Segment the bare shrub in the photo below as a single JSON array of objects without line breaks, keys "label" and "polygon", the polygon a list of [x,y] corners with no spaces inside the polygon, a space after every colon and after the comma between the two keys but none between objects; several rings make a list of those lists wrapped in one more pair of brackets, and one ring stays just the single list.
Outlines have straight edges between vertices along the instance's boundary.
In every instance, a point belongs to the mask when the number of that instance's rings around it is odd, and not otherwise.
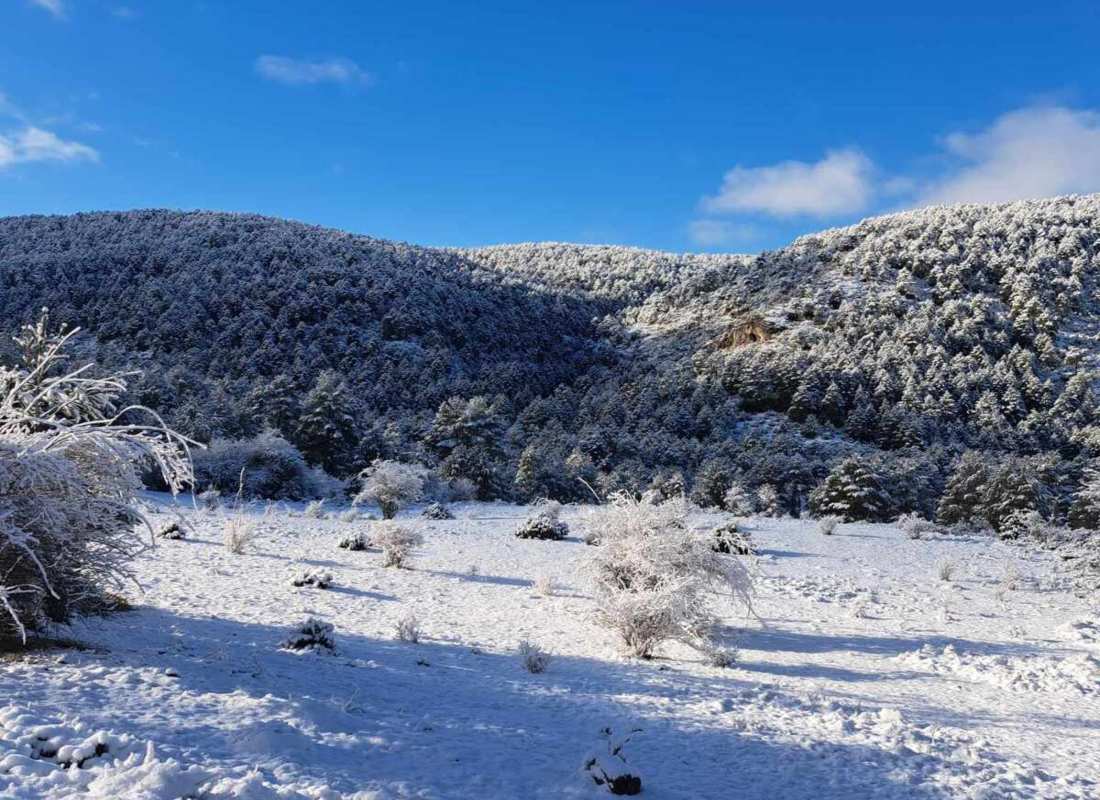
[{"label": "bare shrub", "polygon": [[396,637],[399,641],[414,644],[419,643],[421,633],[417,617],[410,612],[402,616],[395,625],[395,633]]},{"label": "bare shrub", "polygon": [[841,521],[840,517],[832,516],[826,516],[818,520],[818,526],[819,532],[825,535],[833,535]]},{"label": "bare shrub", "polygon": [[952,560],[945,560],[938,565],[937,574],[940,581],[945,582],[950,582],[954,580],[958,567],[957,563]]},{"label": "bare shrub", "polygon": [[152,412],[140,407],[117,408],[119,399],[127,391],[127,373],[98,378],[88,376],[90,364],[72,371],[66,367],[64,350],[76,331],[51,333],[45,312],[36,325],[25,327],[15,341],[23,353],[21,366],[0,368],[0,639],[11,635],[26,641],[27,629],[40,629],[51,622],[63,622],[88,603],[96,602],[109,587],[119,587],[130,578],[128,561],[145,547],[134,526],[143,524],[152,539],[155,530],[135,506],[141,472],[152,465],[173,492],[192,482],[187,440],[168,430]]},{"label": "bare shrub", "polygon": [[377,460],[361,473],[362,488],[352,501],[357,504],[365,502],[378,503],[385,520],[395,517],[401,505],[418,500],[422,495],[428,472],[423,466],[386,460]]},{"label": "bare shrub", "polygon": [[539,575],[532,583],[534,590],[539,596],[546,597],[552,597],[555,591],[555,584],[552,578],[547,575]]},{"label": "bare shrub", "polygon": [[335,650],[334,628],[332,624],[311,616],[302,623],[292,628],[288,636],[281,644],[281,648],[299,651],[307,650],[320,651],[331,651]]},{"label": "bare shrub", "polygon": [[521,640],[518,645],[518,652],[522,666],[528,673],[537,674],[544,672],[552,660],[552,654],[546,651],[536,644],[527,640]]},{"label": "bare shrub", "polygon": [[414,549],[423,543],[423,536],[418,532],[392,522],[388,521],[378,524],[371,535],[371,545],[382,549],[383,567],[406,568],[408,559]]},{"label": "bare shrub", "polygon": [[226,549],[229,553],[237,555],[245,553],[259,537],[259,530],[255,520],[241,514],[236,514],[226,519],[223,528],[223,542]]},{"label": "bare shrub", "polygon": [[688,526],[688,507],[684,499],[673,499],[657,505],[641,502],[626,494],[615,494],[607,504],[591,511],[586,526],[602,543],[585,566],[592,582],[599,618],[619,636],[628,653],[645,659],[665,640],[677,639],[693,645],[706,635],[715,620],[709,609],[711,592],[723,588],[751,610],[751,577],[740,560],[726,558],[712,550],[710,541]]}]

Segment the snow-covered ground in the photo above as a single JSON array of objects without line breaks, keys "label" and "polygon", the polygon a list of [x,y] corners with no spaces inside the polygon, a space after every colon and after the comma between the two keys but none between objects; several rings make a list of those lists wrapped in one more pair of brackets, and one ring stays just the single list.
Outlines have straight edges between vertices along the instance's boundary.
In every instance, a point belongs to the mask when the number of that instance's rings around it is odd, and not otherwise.
[{"label": "snow-covered ground", "polygon": [[[915,542],[888,525],[841,525],[834,536],[823,536],[813,522],[761,519],[748,522],[761,554],[755,559],[757,620],[729,605],[726,622],[741,654],[734,668],[709,667],[693,650],[673,645],[649,663],[621,658],[613,637],[598,626],[577,568],[591,551],[576,536],[561,542],[518,540],[511,535],[529,510],[501,504],[459,504],[456,520],[429,522],[404,514],[426,537],[409,570],[383,569],[379,553],[340,550],[338,540],[370,522],[306,518],[299,509],[257,513],[262,535],[251,553],[233,556],[221,544],[225,514],[178,506],[194,529],[183,541],[161,541],[136,564],[143,592],[131,592],[134,611],[77,622],[67,634],[91,648],[47,651],[0,662],[0,798],[92,797],[125,800],[195,797],[283,798],[577,798],[607,796],[579,771],[586,755],[604,745],[599,731],[641,729],[624,749],[652,798],[1100,798],[1100,614],[1061,588],[1051,558],[979,537],[938,536]],[[334,655],[280,650],[290,626],[312,614],[335,625]],[[521,638],[554,652],[545,673],[528,674],[515,653]],[[305,567],[330,571],[335,579],[330,589],[293,588],[290,579]],[[423,631],[418,645],[395,640],[396,623],[412,612]],[[556,582],[553,596],[539,595],[532,583],[543,576]],[[562,518],[574,524],[586,511],[567,508]],[[159,497],[163,525],[173,502]]]}]

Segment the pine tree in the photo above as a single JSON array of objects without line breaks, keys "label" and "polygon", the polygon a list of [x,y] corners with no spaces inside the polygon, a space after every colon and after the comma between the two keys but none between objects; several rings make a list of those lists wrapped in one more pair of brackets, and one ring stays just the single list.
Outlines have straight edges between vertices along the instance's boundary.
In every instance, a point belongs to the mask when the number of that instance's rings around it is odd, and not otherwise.
[{"label": "pine tree", "polygon": [[815,383],[811,378],[800,383],[791,400],[790,406],[787,413],[790,418],[799,422],[803,421],[809,416],[817,413],[821,405],[821,397],[817,391]]},{"label": "pine tree", "polygon": [[490,499],[497,488],[503,455],[502,441],[504,425],[499,402],[491,403],[481,395],[469,399],[451,398],[440,406],[426,440],[441,459],[440,474],[449,480],[464,479],[472,481],[476,486],[479,499]]},{"label": "pine tree", "polygon": [[1045,504],[1045,490],[1029,465],[1017,458],[1009,458],[998,467],[985,487],[982,498],[982,509],[985,518],[992,528],[1005,537],[1014,536],[1013,525],[1019,515],[1029,512],[1042,512]]},{"label": "pine tree", "polygon": [[313,387],[304,399],[295,432],[294,442],[310,464],[320,466],[332,475],[339,476],[346,475],[351,468],[357,442],[356,407],[349,394],[343,379],[334,371],[322,372]]},{"label": "pine tree", "polygon": [[866,390],[861,387],[857,393],[854,405],[845,423],[845,429],[852,438],[862,441],[870,441],[874,438],[877,427],[877,415],[874,407]]},{"label": "pine tree", "polygon": [[837,516],[848,522],[859,521],[880,521],[886,518],[890,507],[890,497],[882,486],[879,476],[867,465],[853,457],[845,460],[832,470],[824,482],[811,492],[809,502],[811,511],[816,517]]},{"label": "pine tree", "polygon": [[967,451],[960,458],[948,480],[937,507],[936,516],[937,521],[946,525],[970,523],[983,517],[983,499],[986,485],[990,478],[990,471],[987,466],[983,455],[976,451]]},{"label": "pine tree", "polygon": [[300,392],[296,383],[288,376],[280,374],[258,385],[250,392],[246,401],[246,406],[254,417],[261,423],[281,433],[284,437],[294,435],[301,413],[301,406],[299,400]]},{"label": "pine tree", "polygon": [[835,381],[831,381],[826,389],[821,406],[821,414],[824,419],[834,424],[839,424],[845,419],[846,405],[843,396],[839,387]]},{"label": "pine tree", "polygon": [[1072,504],[1070,508],[1068,522],[1071,527],[1093,530],[1100,530],[1100,468],[1093,466],[1086,469],[1083,474],[1081,483],[1074,495]]}]

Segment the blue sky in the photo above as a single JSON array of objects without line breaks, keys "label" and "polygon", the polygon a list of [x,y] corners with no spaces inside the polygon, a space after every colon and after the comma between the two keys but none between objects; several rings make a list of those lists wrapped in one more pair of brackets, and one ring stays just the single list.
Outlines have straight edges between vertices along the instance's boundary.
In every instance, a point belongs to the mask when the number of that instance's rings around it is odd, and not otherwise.
[{"label": "blue sky", "polygon": [[1100,190],[1100,3],[928,2],[893,13],[888,3],[544,2],[149,2],[134,0],[0,0],[0,215],[156,207],[252,211],[424,244],[461,246],[535,240],[606,242],[676,250],[752,251],[780,246],[797,235],[887,211],[939,202],[992,201]]}]

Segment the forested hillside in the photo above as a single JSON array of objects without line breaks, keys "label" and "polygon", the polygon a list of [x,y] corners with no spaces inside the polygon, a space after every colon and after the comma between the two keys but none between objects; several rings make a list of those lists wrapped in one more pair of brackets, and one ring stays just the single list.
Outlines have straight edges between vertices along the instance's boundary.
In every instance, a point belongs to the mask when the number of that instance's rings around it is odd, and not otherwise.
[{"label": "forested hillside", "polygon": [[910,511],[992,520],[1027,509],[1052,517],[1088,517],[1089,460],[1100,450],[1093,384],[1097,360],[1100,197],[1086,196],[992,206],[941,207],[868,220],[856,226],[801,238],[783,249],[754,256],[678,255],[615,247],[531,243],[467,251],[428,249],[257,216],[149,211],[0,219],[0,319],[13,331],[48,305],[53,321],[82,326],[84,351],[106,366],[142,369],[131,398],[160,410],[182,432],[202,440],[254,438],[267,428],[338,478],[350,476],[377,457],[425,463],[448,481],[466,480],[483,496],[578,498],[594,488],[687,492],[703,504],[743,502],[761,511],[799,513],[835,503],[837,493],[875,494],[871,517]]}]

